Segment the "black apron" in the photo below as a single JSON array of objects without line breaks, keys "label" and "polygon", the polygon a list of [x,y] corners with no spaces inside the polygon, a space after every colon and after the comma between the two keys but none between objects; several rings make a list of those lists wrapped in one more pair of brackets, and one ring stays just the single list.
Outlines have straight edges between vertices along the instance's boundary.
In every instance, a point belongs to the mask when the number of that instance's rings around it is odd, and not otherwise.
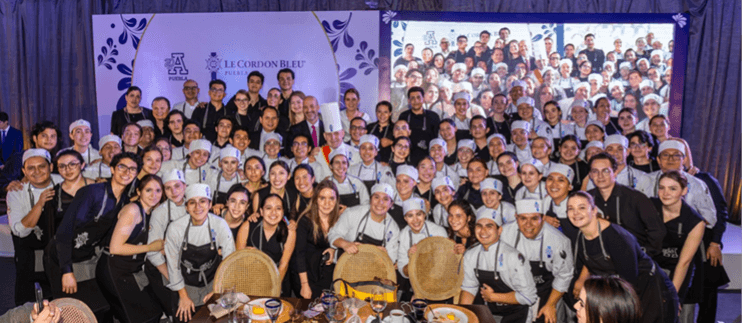
[{"label": "black apron", "polygon": [[[123,322],[149,322],[158,321],[163,312],[157,301],[153,298],[154,294],[147,282],[141,279],[147,276],[143,273],[146,253],[137,254],[132,256],[124,256],[114,255],[104,251],[98,264],[96,277],[103,292],[109,302],[116,317]],[[125,244],[138,245],[147,245],[150,216],[146,214],[141,204],[137,202],[142,218],[141,222],[135,226]]]},{"label": "black apron", "polygon": [[360,205],[360,199],[359,194],[356,188],[356,185],[352,183],[348,177],[346,177],[346,181],[351,185],[353,192],[354,193],[343,194],[339,195],[340,203],[340,204],[344,205],[348,207],[352,207]]},{"label": "black apron", "polygon": [[[493,314],[503,317],[500,323],[524,323],[527,321],[529,306],[523,305],[517,305],[494,303],[486,303],[478,289],[477,294],[474,299],[473,304],[486,304]],[[494,293],[507,293],[515,291],[503,282],[498,271],[498,257],[500,245],[499,243],[495,254],[495,262],[494,271],[485,271],[479,269],[479,259],[481,251],[478,254],[475,270],[475,276],[480,284],[486,284],[493,289]]]},{"label": "black apron", "polygon": [[392,218],[398,226],[398,228],[403,229],[406,225],[407,227],[407,223],[404,219],[404,216],[402,206],[393,203],[393,204],[388,211],[388,213]]},{"label": "black apron", "polygon": [[[221,184],[222,176],[222,171],[220,171],[217,176],[217,182],[216,187],[212,189],[214,194],[213,195],[212,200],[213,204],[221,204],[225,205],[228,199],[227,192],[220,192],[219,189]],[[233,177],[237,178],[237,183],[239,183],[239,177],[240,176],[236,175]]]},{"label": "black apron", "polygon": [[364,180],[360,178],[361,171],[364,167],[363,162],[362,162],[358,172],[357,175],[362,181],[364,185],[367,189],[370,194],[372,193],[372,187],[380,181],[381,177],[381,172],[378,171],[378,165],[377,161],[373,162],[374,166],[374,171],[375,179],[371,180]]},{"label": "black apron", "polygon": [[210,243],[198,246],[188,243],[188,238],[190,227],[192,223],[190,220],[186,229],[183,241],[181,245],[179,263],[182,276],[186,285],[202,288],[211,283],[222,260],[222,256],[218,252],[217,246],[215,239],[212,235],[212,230],[209,220],[207,216],[207,224],[210,237]]},{"label": "black apron", "polygon": [[[35,301],[34,284],[36,281],[42,286],[42,290],[49,298],[50,287],[50,283],[45,274],[43,262],[44,250],[51,238],[55,234],[56,226],[60,223],[56,218],[56,212],[53,206],[53,199],[45,203],[36,225],[30,234],[22,238],[12,233],[12,240],[15,252],[14,257],[16,273],[15,292],[15,305],[21,305],[29,301]],[[28,193],[31,208],[36,204],[30,184],[29,183]],[[55,184],[51,180],[51,187],[58,191],[62,191]]]},{"label": "black apron", "polygon": [[[370,212],[367,212],[365,216],[364,216],[357,227],[356,236],[356,240],[354,241],[364,244],[370,244],[375,246],[379,246],[386,247],[386,242],[384,239],[384,234],[382,239],[376,239],[370,236],[365,234],[365,230],[367,225],[370,218]],[[385,229],[384,233],[386,234],[387,227],[386,226],[386,220],[384,221]],[[363,221],[363,229],[361,227]]]},{"label": "black apron", "polygon": [[[539,309],[546,305],[552,291],[552,284],[555,276],[545,266],[543,259],[543,247],[544,233],[540,240],[540,257],[539,261],[529,261],[531,268],[531,272],[536,285],[537,293],[539,300],[538,310]],[[518,251],[518,245],[522,235],[519,230],[514,246]],[[537,322],[544,322],[544,316],[537,319]]]},{"label": "black apron", "polygon": [[[655,262],[650,260],[652,264],[650,270],[643,270],[638,261],[639,272],[637,282],[634,288],[638,296],[643,307],[643,313],[640,321],[652,323],[662,322],[666,323],[671,322],[677,322],[678,318],[678,297],[672,282],[659,268]],[[577,261],[578,247],[580,243],[583,247],[584,263],[592,275],[607,276],[616,275],[617,273],[611,258],[606,252],[603,241],[600,223],[597,223],[598,233],[598,237],[601,249],[601,253],[589,256],[586,249],[585,238],[581,232],[575,245],[574,258]],[[576,278],[578,277],[581,270],[576,270]]]},{"label": "black apron", "polygon": [[[667,276],[672,279],[684,245],[687,238],[688,234],[683,233],[683,224],[679,217],[665,223],[667,232],[663,240],[661,255],[655,258],[658,263],[663,269],[668,270]],[[702,289],[699,285],[693,288],[689,287],[693,275],[697,272],[701,272],[702,258],[702,252],[707,252],[703,250],[703,243],[700,247],[689,265],[685,276],[678,294],[680,301],[687,303],[697,303]],[[694,290],[692,297],[698,299],[686,299],[688,290]]]}]

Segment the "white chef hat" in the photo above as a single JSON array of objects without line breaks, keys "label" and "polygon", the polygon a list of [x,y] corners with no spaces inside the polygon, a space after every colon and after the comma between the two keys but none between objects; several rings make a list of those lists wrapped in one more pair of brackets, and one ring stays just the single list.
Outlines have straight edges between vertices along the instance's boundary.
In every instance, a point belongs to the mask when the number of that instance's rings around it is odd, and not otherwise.
[{"label": "white chef hat", "polygon": [[99,139],[99,148],[103,149],[103,146],[109,142],[114,142],[121,146],[121,141],[120,137],[110,134],[104,136]]},{"label": "white chef hat", "polygon": [[429,150],[435,145],[441,145],[444,151],[448,151],[447,144],[445,140],[441,138],[434,138],[436,139],[432,139],[429,143]]},{"label": "white chef hat", "polygon": [[563,64],[567,64],[571,70],[573,66],[573,63],[571,59],[569,59],[565,58],[567,59],[561,59],[559,62],[559,64],[560,68]]},{"label": "white chef hat", "polygon": [[481,219],[490,220],[497,224],[499,227],[502,226],[502,220],[500,217],[500,215],[496,210],[485,207],[484,207],[480,209],[479,209],[476,214],[476,221],[480,221]]},{"label": "white chef hat", "polygon": [[206,198],[210,200],[212,199],[212,193],[209,185],[200,183],[195,183],[197,184],[192,184],[187,186],[185,193],[186,201],[188,201],[193,198],[197,198],[202,197]]},{"label": "white chef hat", "polygon": [[348,157],[347,152],[347,151],[345,148],[345,146],[341,146],[337,148],[332,150],[328,156],[329,163],[330,162],[332,162],[334,157],[338,156],[339,155],[343,155],[344,157]]},{"label": "white chef hat", "polygon": [[164,175],[162,180],[164,185],[165,184],[175,180],[183,182],[185,184],[186,182],[185,177],[183,173],[180,169],[174,168],[168,172]]},{"label": "white chef hat", "polygon": [[650,62],[645,58],[641,58],[637,60],[636,64],[639,66],[640,62],[645,61],[648,66],[650,66]]},{"label": "white chef hat", "polygon": [[588,110],[589,106],[589,102],[583,99],[576,99],[571,103],[570,108],[577,107],[582,107],[587,110]]},{"label": "white chef hat", "polygon": [[389,196],[390,199],[394,198],[395,194],[395,190],[392,187],[392,186],[386,183],[378,183],[371,187],[371,194],[378,193],[383,193]]},{"label": "white chef hat", "polygon": [[654,91],[655,87],[654,82],[648,79],[646,79],[640,82],[639,86],[640,89],[646,88],[648,87],[653,89]]},{"label": "white chef hat", "polygon": [[416,210],[420,210],[426,213],[426,207],[425,202],[422,198],[413,197],[409,199],[404,201],[402,206],[403,210],[403,215],[406,215],[408,212]]},{"label": "white chef hat", "polygon": [[644,105],[646,101],[651,100],[655,101],[658,105],[662,104],[663,102],[662,98],[658,95],[653,93],[651,93],[642,97],[642,104]]},{"label": "white chef hat", "polygon": [[228,145],[220,150],[220,160],[221,160],[227,157],[233,157],[239,161],[240,161],[240,151],[236,148]]},{"label": "white chef hat", "polygon": [[417,169],[412,166],[408,165],[399,165],[396,171],[396,175],[404,175],[408,176],[417,182],[418,178],[418,173]]},{"label": "white chef hat", "polygon": [[503,68],[508,69],[508,65],[507,64],[503,62],[498,62],[500,63],[495,64],[493,71],[495,72],[496,71],[500,68]]},{"label": "white chef hat", "polygon": [[520,163],[520,167],[522,168],[527,165],[531,165],[541,174],[543,174],[544,170],[544,165],[539,160],[532,158],[533,159],[522,161],[524,162],[518,162]]},{"label": "white chef hat", "polygon": [[548,176],[553,173],[557,173],[562,175],[566,177],[569,183],[572,183],[574,177],[574,173],[573,169],[569,166],[564,164],[556,163],[552,163],[547,173],[547,177]]},{"label": "white chef hat", "polygon": [[632,70],[632,66],[630,62],[622,62],[619,66],[620,70],[623,69]]},{"label": "white chef hat", "polygon": [[589,82],[593,80],[596,80],[600,86],[603,81],[603,77],[601,74],[595,73],[591,73],[588,77]]},{"label": "white chef hat", "polygon": [[194,152],[196,150],[205,150],[210,153],[211,153],[211,149],[212,145],[211,144],[208,140],[204,139],[196,139],[198,140],[194,140],[190,143],[189,150],[189,154]]},{"label": "white chef hat", "polygon": [[379,149],[379,138],[372,134],[363,134],[359,140],[359,146],[360,146],[365,143],[371,143],[373,147]]},{"label": "white chef hat", "polygon": [[525,81],[521,80],[514,80],[510,85],[509,90],[515,87],[521,87],[525,90],[527,87],[527,85]]},{"label": "white chef hat", "polygon": [[271,132],[271,133],[266,134],[264,138],[264,144],[267,143],[272,140],[275,140],[279,142],[279,144],[281,144],[283,140],[280,134],[279,134],[275,132]]},{"label": "white chef hat", "polygon": [[599,128],[605,133],[605,127],[601,121],[597,120],[590,120],[592,121],[588,121],[586,125],[586,128],[591,125],[595,126]]},{"label": "white chef hat", "polygon": [[73,122],[69,125],[69,133],[71,133],[73,132],[75,128],[82,126],[87,126],[85,127],[91,128],[91,124],[87,121],[83,119],[80,119]]},{"label": "white chef hat", "polygon": [[457,146],[457,150],[464,148],[466,148],[471,149],[474,153],[476,150],[476,145],[474,141],[470,139],[461,139],[463,140],[459,140]]},{"label": "white chef hat", "polygon": [[453,65],[452,66],[452,73],[458,70],[461,70],[466,71],[467,68],[465,64],[460,62],[461,63],[456,63]]},{"label": "white chef hat", "polygon": [[470,74],[472,75],[470,76],[480,75],[484,77],[485,75],[485,71],[481,68],[478,67],[473,69],[472,70]]},{"label": "white chef hat", "polygon": [[517,101],[516,105],[517,107],[521,105],[522,104],[526,104],[533,108],[534,108],[535,104],[535,102],[533,98],[526,96],[521,96]]},{"label": "white chef hat", "polygon": [[448,176],[444,176],[442,177],[437,177],[433,179],[432,184],[432,189],[434,190],[440,186],[445,186],[443,185],[450,187],[454,191],[455,187],[453,183],[449,177]]},{"label": "white chef hat", "polygon": [[528,131],[526,132],[530,132],[531,130],[531,125],[529,122],[521,120],[517,120],[511,123],[511,131],[513,131],[517,129],[522,129]]},{"label": "white chef hat", "polygon": [[480,190],[492,189],[497,191],[498,193],[503,194],[503,183],[500,181],[494,178],[485,178],[484,180],[480,182]]},{"label": "white chef hat", "polygon": [[343,129],[341,121],[339,106],[338,102],[332,102],[328,103],[324,103],[319,106],[321,111],[324,127],[326,133],[330,133],[338,131]]},{"label": "white chef hat", "polygon": [[586,90],[590,90],[590,84],[587,82],[578,82],[573,88],[573,89],[576,93],[580,88],[586,88]]},{"label": "white chef hat", "polygon": [[612,134],[614,135],[609,135],[605,137],[604,146],[607,147],[613,144],[619,144],[623,146],[621,147],[627,148],[629,147],[629,143],[628,139],[624,136],[620,134]]},{"label": "white chef hat", "polygon": [[471,98],[470,94],[469,93],[464,91],[461,91],[454,94],[452,99],[452,103],[456,101],[458,99],[464,99],[467,103],[469,105]]},{"label": "white chef hat", "polygon": [[507,144],[506,137],[499,133],[495,133],[491,135],[490,135],[487,140],[488,146],[492,140],[498,138],[496,139],[500,139],[503,143],[504,145]]},{"label": "white chef hat", "polygon": [[585,150],[587,150],[590,148],[594,147],[603,150],[605,149],[604,144],[600,141],[591,141],[585,146]]},{"label": "white chef hat", "polygon": [[516,210],[516,214],[520,215],[521,214],[526,214],[535,213],[544,214],[541,202],[535,199],[522,199],[520,200],[516,200],[515,204]]},{"label": "white chef hat", "polygon": [[615,87],[619,87],[622,92],[624,92],[624,88],[623,84],[620,81],[614,80],[609,83],[609,91],[613,90]]},{"label": "white chef hat", "polygon": [[664,52],[665,51],[657,49],[659,50],[653,50],[651,53],[650,57],[652,58],[654,56],[659,55],[661,58],[661,60],[664,56]]},{"label": "white chef hat", "polygon": [[137,121],[137,123],[141,128],[145,128],[146,127],[154,129],[154,125],[151,120],[145,119],[143,120]]},{"label": "white chef hat", "polygon": [[685,145],[681,142],[680,141],[671,139],[672,140],[667,140],[662,142],[659,147],[658,152],[659,154],[668,149],[675,149],[679,151],[683,154],[685,155],[685,149],[686,149]]},{"label": "white chef hat", "polygon": [[41,157],[47,160],[48,163],[51,163],[52,159],[50,154],[46,149],[36,148],[30,148],[32,149],[28,149],[23,153],[22,160],[22,164],[25,164],[26,161],[31,158],[37,157]]}]

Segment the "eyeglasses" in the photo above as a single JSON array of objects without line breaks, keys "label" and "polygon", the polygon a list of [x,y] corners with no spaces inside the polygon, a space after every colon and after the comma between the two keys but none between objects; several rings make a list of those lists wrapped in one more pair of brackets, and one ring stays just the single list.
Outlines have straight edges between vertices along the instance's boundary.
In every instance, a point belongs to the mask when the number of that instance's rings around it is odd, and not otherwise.
[{"label": "eyeglasses", "polygon": [[186,91],[195,91],[199,89],[198,86],[193,86],[191,87],[184,87],[183,90]]},{"label": "eyeglasses", "polygon": [[395,148],[397,148],[399,150],[406,150],[410,148],[410,146],[408,145],[397,144],[396,146],[395,144]]},{"label": "eyeglasses", "polygon": [[82,164],[79,162],[71,162],[68,164],[58,164],[58,168],[61,172],[61,170],[66,170],[71,169],[73,170]]},{"label": "eyeglasses", "polygon": [[117,170],[122,173],[136,173],[138,168],[137,166],[131,167],[128,166],[124,164],[120,164],[116,166]]},{"label": "eyeglasses", "polygon": [[366,128],[362,126],[351,126],[350,129],[351,131],[358,130],[365,130]]},{"label": "eyeglasses", "polygon": [[293,144],[291,145],[298,147],[304,147],[308,146],[308,142],[293,142]]},{"label": "eyeglasses", "polygon": [[659,155],[659,158],[665,160],[671,160],[678,161],[683,159],[684,157],[684,155],[679,153],[680,154],[675,154],[671,155],[671,154],[664,153]]},{"label": "eyeglasses", "polygon": [[606,176],[610,175],[613,171],[609,168],[605,168],[601,170],[597,169],[593,169],[590,171],[590,175],[595,177],[596,176],[600,173],[605,176]]},{"label": "eyeglasses", "polygon": [[211,88],[210,91],[216,93],[223,93],[225,90],[224,89],[216,88]]},{"label": "eyeglasses", "polygon": [[645,143],[630,143],[629,148],[632,149],[638,149],[643,148],[647,146]]},{"label": "eyeglasses", "polygon": [[243,99],[235,99],[235,102],[247,102],[250,100],[246,98]]}]

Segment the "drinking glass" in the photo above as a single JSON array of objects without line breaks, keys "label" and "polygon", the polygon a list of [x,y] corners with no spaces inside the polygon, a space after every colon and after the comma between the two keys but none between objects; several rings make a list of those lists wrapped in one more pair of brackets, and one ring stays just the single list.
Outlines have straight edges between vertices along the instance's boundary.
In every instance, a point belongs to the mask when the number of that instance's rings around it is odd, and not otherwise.
[{"label": "drinking glass", "polygon": [[386,299],[384,295],[384,291],[380,288],[376,288],[371,291],[372,296],[371,299],[370,306],[377,314],[377,318],[380,323],[382,322],[380,314],[386,308],[387,304]]},{"label": "drinking glass", "polygon": [[272,323],[275,323],[278,317],[279,313],[281,309],[281,301],[277,299],[270,299],[265,302],[266,311]]},{"label": "drinking glass", "polygon": [[228,322],[232,323],[234,321],[233,317],[232,312],[237,302],[237,296],[235,287],[224,288],[223,294],[220,300],[220,305],[228,311]]},{"label": "drinking glass", "polygon": [[416,321],[420,323],[423,318],[424,320],[425,313],[426,307],[427,309],[427,304],[426,300],[422,299],[414,299],[411,304],[413,307],[415,313]]}]

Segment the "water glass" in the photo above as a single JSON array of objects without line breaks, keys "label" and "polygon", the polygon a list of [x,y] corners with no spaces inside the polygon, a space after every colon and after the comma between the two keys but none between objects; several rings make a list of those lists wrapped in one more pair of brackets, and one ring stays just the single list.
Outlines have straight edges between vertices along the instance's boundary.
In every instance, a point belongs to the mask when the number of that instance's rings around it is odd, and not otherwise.
[{"label": "water glass", "polygon": [[275,323],[279,315],[281,308],[281,301],[277,299],[270,299],[265,302],[266,311],[272,322],[273,323]]}]

